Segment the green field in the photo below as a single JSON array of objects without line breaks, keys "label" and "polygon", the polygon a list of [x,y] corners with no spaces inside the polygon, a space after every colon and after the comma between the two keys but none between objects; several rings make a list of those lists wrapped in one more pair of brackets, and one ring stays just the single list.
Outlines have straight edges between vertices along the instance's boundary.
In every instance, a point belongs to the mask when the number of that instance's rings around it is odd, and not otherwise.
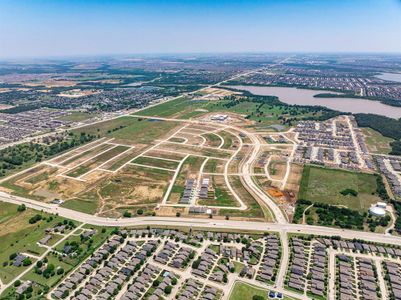
[{"label": "green field", "polygon": [[105,136],[110,138],[114,138],[122,141],[126,140],[131,143],[146,144],[154,142],[154,140],[159,138],[164,135],[169,131],[176,127],[179,123],[172,121],[164,121],[145,119],[127,116],[91,125],[74,130],[79,133],[82,132],[93,134],[101,137]]},{"label": "green field", "polygon": [[78,122],[86,120],[90,118],[96,117],[99,114],[94,113],[90,113],[84,112],[75,111],[70,114],[59,118],[60,120],[65,121]]},{"label": "green field", "polygon": [[61,206],[67,208],[78,211],[90,214],[94,214],[96,212],[98,205],[98,199],[91,199],[87,197],[84,198],[86,199],[72,199],[64,202]]},{"label": "green field", "polygon": [[78,177],[101,165],[103,163],[111,159],[125,151],[129,149],[128,147],[120,145],[117,146],[103,153],[71,170],[67,175],[73,177]]},{"label": "green field", "polygon": [[391,148],[390,143],[394,141],[394,139],[390,138],[384,136],[378,132],[368,127],[364,128],[361,128],[365,136],[365,140],[368,148],[371,152],[383,154],[389,154],[391,150]]},{"label": "green field", "polygon": [[[229,300],[252,300],[253,295],[254,296],[260,296],[267,300],[268,298],[268,290],[266,289],[259,288],[257,287],[243,282],[237,281],[234,286],[234,287],[231,292]],[[294,299],[286,296],[283,296],[283,300],[291,300]]]},{"label": "green field", "polygon": [[38,246],[37,242],[45,236],[45,229],[54,227],[57,223],[61,222],[65,219],[57,216],[50,216],[53,218],[39,221],[34,224],[29,224],[29,219],[35,215],[38,214],[47,219],[50,215],[29,209],[22,212],[17,212],[17,205],[1,202],[0,203],[0,236],[2,248],[0,252],[0,263],[2,264],[6,262],[9,265],[0,267],[0,278],[3,283],[7,283],[14,277],[22,272],[27,267],[15,267],[10,264],[10,260],[9,258],[11,254],[20,252],[29,253],[36,256],[44,253],[46,248]]},{"label": "green field", "polygon": [[147,165],[152,166],[169,169],[175,170],[178,166],[179,163],[178,162],[160,159],[155,158],[143,157],[139,157],[132,161],[132,163]]},{"label": "green field", "polygon": [[[348,207],[349,209],[361,211],[367,211],[373,202],[374,203],[381,200],[376,194],[376,177],[372,174],[361,173],[334,169],[330,169],[308,165],[304,167],[299,194],[299,199],[303,199],[332,205],[339,205]],[[358,195],[356,197],[351,195],[343,196],[340,192],[346,189],[351,189],[357,191]]]},{"label": "green field", "polygon": [[[271,125],[280,124],[279,116],[292,118],[297,117],[301,118],[313,116],[313,113],[303,108],[298,108],[282,105],[269,104],[267,103],[262,105],[256,102],[244,100],[238,101],[232,106],[232,100],[206,101],[208,100],[193,100],[182,97],[141,111],[135,114],[140,115],[166,117],[186,119],[192,118],[208,112],[231,112],[246,116],[251,120],[256,121],[256,127],[264,126],[264,128]],[[283,126],[287,127],[288,123]]]}]

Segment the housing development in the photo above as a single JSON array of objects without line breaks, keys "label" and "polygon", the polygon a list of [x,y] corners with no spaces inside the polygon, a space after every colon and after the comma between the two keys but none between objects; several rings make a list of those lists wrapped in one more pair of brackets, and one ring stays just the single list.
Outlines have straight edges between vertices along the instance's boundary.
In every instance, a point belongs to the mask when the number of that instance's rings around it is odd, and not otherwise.
[{"label": "housing development", "polygon": [[[248,299],[401,299],[401,193],[400,120],[379,111],[375,114],[366,113],[362,105],[359,112],[334,110],[329,107],[287,103],[278,96],[250,91],[247,87],[288,88],[301,93],[307,88],[319,88],[340,96],[319,94],[333,101],[362,101],[398,112],[400,83],[378,78],[383,73],[394,73],[401,65],[400,57],[353,58],[352,63],[340,54],[336,59],[322,55],[317,62],[306,55],[254,55],[244,56],[112,58],[86,62],[70,60],[64,68],[44,64],[28,65],[23,69],[11,63],[2,65],[0,129],[0,299],[132,300],[136,299],[227,300]],[[377,61],[387,61],[386,66],[378,70]],[[41,67],[53,72],[37,72]]]}]

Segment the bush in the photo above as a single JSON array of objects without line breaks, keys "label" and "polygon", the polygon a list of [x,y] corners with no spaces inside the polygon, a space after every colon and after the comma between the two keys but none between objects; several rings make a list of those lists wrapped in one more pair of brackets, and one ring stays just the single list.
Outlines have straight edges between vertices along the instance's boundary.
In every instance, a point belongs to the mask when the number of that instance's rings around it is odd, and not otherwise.
[{"label": "bush", "polygon": [[32,264],[32,262],[30,258],[26,257],[23,261],[22,264],[23,262],[23,266],[28,266]]},{"label": "bush", "polygon": [[18,212],[22,212],[26,210],[26,208],[25,204],[22,204],[18,206],[17,210]]},{"label": "bush", "polygon": [[123,217],[130,218],[131,217],[131,213],[127,211],[126,210],[123,214]]},{"label": "bush", "polygon": [[38,214],[29,219],[29,223],[31,224],[34,224],[39,221],[42,220],[42,216]]},{"label": "bush", "polygon": [[340,193],[344,196],[350,195],[355,197],[358,196],[358,192],[352,189],[349,188],[342,190]]}]

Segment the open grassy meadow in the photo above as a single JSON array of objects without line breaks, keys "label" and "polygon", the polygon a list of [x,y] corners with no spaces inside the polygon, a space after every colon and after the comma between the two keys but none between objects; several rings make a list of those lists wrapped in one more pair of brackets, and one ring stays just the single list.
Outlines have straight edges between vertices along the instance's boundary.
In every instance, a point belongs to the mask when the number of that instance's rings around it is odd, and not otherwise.
[{"label": "open grassy meadow", "polygon": [[136,117],[125,116],[119,118],[90,125],[75,130],[79,133],[83,132],[96,135],[102,137],[114,138],[120,141],[126,141],[132,144],[148,144],[159,138],[167,133],[178,125],[178,123],[174,121],[164,121],[138,118]]},{"label": "open grassy meadow", "polygon": [[[303,172],[299,194],[299,199],[303,199],[332,205],[344,206],[350,209],[364,212],[368,210],[372,203],[374,203],[381,200],[376,194],[376,177],[372,174],[361,173],[313,166],[305,166]],[[357,192],[358,196],[347,195],[345,196],[340,192],[346,189],[351,189]]]},{"label": "open grassy meadow", "polygon": [[362,131],[365,136],[365,140],[368,148],[371,152],[383,154],[389,154],[391,150],[391,148],[390,143],[394,141],[394,139],[390,138],[384,136],[378,132],[368,127],[363,127],[365,128],[361,128]]}]

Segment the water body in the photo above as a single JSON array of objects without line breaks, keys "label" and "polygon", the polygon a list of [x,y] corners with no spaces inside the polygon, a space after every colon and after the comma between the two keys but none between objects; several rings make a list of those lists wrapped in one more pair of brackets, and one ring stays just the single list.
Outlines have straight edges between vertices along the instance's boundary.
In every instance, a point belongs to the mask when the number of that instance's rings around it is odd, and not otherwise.
[{"label": "water body", "polygon": [[380,79],[385,80],[397,82],[401,82],[401,73],[383,73],[382,74],[375,76]]},{"label": "water body", "polygon": [[234,88],[240,90],[250,91],[252,94],[266,96],[270,95],[279,97],[282,102],[293,105],[322,106],[338,111],[356,113],[370,113],[398,119],[401,118],[401,107],[395,107],[383,104],[382,102],[356,98],[315,98],[314,95],[321,93],[333,93],[328,91],[320,90],[300,89],[288,87],[278,87],[256,86],[230,86],[230,88]]}]

